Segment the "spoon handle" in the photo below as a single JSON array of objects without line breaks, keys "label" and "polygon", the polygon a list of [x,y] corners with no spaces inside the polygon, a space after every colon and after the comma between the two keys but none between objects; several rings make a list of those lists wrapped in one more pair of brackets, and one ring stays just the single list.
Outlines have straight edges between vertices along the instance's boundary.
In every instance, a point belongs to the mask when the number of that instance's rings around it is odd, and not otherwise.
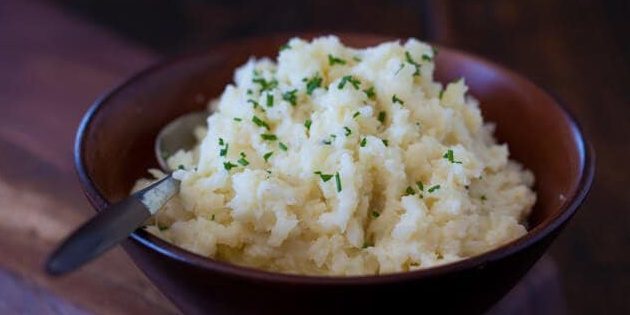
[{"label": "spoon handle", "polygon": [[72,271],[95,258],[125,239],[135,230],[143,225],[148,218],[156,212],[171,198],[179,191],[179,181],[169,175],[157,182],[104,209],[71,234],[51,255],[46,264],[46,272],[52,275],[60,275]]}]

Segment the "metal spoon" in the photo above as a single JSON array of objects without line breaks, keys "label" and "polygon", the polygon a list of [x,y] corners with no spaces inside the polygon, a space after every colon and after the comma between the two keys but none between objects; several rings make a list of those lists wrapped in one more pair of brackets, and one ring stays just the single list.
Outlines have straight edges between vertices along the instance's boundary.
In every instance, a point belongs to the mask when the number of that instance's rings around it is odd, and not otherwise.
[{"label": "metal spoon", "polygon": [[160,167],[169,174],[162,179],[101,211],[68,236],[58,248],[49,256],[45,267],[48,274],[55,275],[60,275],[74,270],[95,258],[125,239],[134,231],[143,226],[147,219],[154,214],[171,198],[179,191],[180,182],[172,177],[166,159],[180,149],[192,149],[196,143],[194,132],[195,128],[204,124],[208,114],[204,112],[195,112],[180,117],[170,123],[160,131],[156,140],[154,149]]}]

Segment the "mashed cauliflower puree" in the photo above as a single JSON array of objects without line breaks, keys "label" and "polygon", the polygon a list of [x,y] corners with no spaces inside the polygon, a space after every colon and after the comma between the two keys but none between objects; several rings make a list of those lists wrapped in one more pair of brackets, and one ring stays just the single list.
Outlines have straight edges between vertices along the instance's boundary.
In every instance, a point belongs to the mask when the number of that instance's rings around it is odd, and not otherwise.
[{"label": "mashed cauliflower puree", "polygon": [[[532,174],[508,158],[508,147],[494,141],[492,125],[484,123],[476,100],[466,95],[467,87],[464,80],[449,83],[445,88],[433,80],[435,49],[413,38],[402,43],[391,42],[365,49],[346,48],[334,35],[307,41],[295,38],[282,47],[276,60],[252,59],[235,71],[234,84],[228,85],[219,99],[209,104],[213,110],[206,128],[198,133],[200,145],[191,152],[180,151],[167,161],[181,181],[181,191],[149,222],[148,231],[170,242],[201,255],[242,265],[280,272],[315,275],[357,275],[401,272],[434,266],[473,256],[495,248],[526,233],[525,221],[535,200]],[[140,180],[136,188],[147,185],[150,180]],[[154,177],[164,176],[158,171],[152,170]]]}]

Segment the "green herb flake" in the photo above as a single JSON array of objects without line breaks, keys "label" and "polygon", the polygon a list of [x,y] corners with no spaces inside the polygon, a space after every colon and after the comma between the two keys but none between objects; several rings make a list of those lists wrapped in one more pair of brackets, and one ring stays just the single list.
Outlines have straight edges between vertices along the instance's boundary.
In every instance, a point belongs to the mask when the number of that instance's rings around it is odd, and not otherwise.
[{"label": "green herb flake", "polygon": [[395,103],[400,103],[398,104],[404,105],[404,101],[403,101],[397,97],[398,96],[394,94],[392,97],[392,101],[395,105]]},{"label": "green herb flake", "polygon": [[255,115],[252,118],[252,122],[257,125],[257,126],[262,127],[268,130],[270,130],[270,128],[268,124],[264,121]]},{"label": "green herb flake", "polygon": [[340,177],[339,172],[336,172],[335,175],[336,186],[337,192],[341,192],[342,190],[342,186]]},{"label": "green herb flake", "polygon": [[269,107],[273,107],[274,103],[274,95],[270,93],[269,92],[266,96],[266,106]]},{"label": "green herb flake", "polygon": [[380,113],[379,111],[378,117],[379,118],[377,118],[379,122],[384,123],[386,117],[386,113],[385,111],[381,111]]},{"label": "green herb flake", "polygon": [[233,168],[237,167],[237,165],[232,163],[228,161],[229,162],[224,162],[223,165],[225,169],[226,170],[228,171],[232,169]]},{"label": "green herb flake", "polygon": [[486,201],[487,199],[488,198],[484,195],[483,195],[479,198],[483,201]]},{"label": "green herb flake", "polygon": [[336,64],[345,65],[346,63],[346,61],[337,57],[334,56],[330,54],[328,54],[328,57],[329,65],[332,66]]},{"label": "green herb flake", "polygon": [[363,91],[370,100],[374,100],[376,98],[376,94],[374,90],[374,86],[373,86],[369,88],[364,90]]},{"label": "green herb flake", "polygon": [[243,166],[245,166],[249,165],[249,161],[246,158],[246,157],[245,153],[241,152],[240,155],[241,157],[237,162]]},{"label": "green herb flake", "polygon": [[372,213],[371,211],[372,217],[377,218],[380,216],[380,213],[376,211],[372,211]]},{"label": "green herb flake", "polygon": [[278,86],[278,81],[275,79],[268,81],[263,78],[257,77],[252,80],[253,83],[260,85],[260,92],[269,90],[270,91],[274,89]]},{"label": "green herb flake", "polygon": [[250,89],[247,89],[246,92],[247,95],[252,95],[253,93],[254,92]]},{"label": "green herb flake", "polygon": [[239,122],[243,121],[242,120],[242,118],[236,117],[234,117],[233,120]]},{"label": "green herb flake", "polygon": [[350,75],[343,76],[340,82],[337,87],[339,89],[343,89],[348,82],[357,90],[358,90],[361,82],[357,79]]},{"label": "green herb flake", "polygon": [[405,191],[405,195],[415,195],[416,192],[415,191],[411,186],[408,186]]},{"label": "green herb flake", "polygon": [[227,155],[229,147],[229,144],[225,143],[225,146],[222,148],[221,149],[219,153],[221,157],[225,157]]},{"label": "green herb flake", "polygon": [[287,151],[288,149],[288,148],[284,143],[280,142],[279,143],[280,150],[281,148],[283,151]]},{"label": "green herb flake", "polygon": [[252,104],[254,109],[256,109],[259,105],[260,104],[256,101],[252,99],[248,99],[247,102]]},{"label": "green herb flake", "polygon": [[420,64],[414,61],[411,55],[408,51],[405,51],[405,57],[406,61],[415,67],[415,72],[414,70],[413,76],[419,76],[420,74]]},{"label": "green herb flake", "polygon": [[382,139],[383,144],[384,144],[387,148],[389,143],[388,140],[384,139]]},{"label": "green herb flake", "polygon": [[304,125],[307,131],[310,131],[310,128],[312,124],[312,120],[308,119],[304,122]]},{"label": "green herb flake", "polygon": [[439,188],[440,190],[440,185],[438,184],[439,185],[435,185],[429,188],[428,191],[430,193],[432,193],[438,190]]},{"label": "green herb flake", "polygon": [[445,91],[445,89],[443,89],[439,92],[439,96],[438,96],[440,100],[442,99]]},{"label": "green herb flake", "polygon": [[212,214],[211,219],[213,222],[215,219],[215,214]]},{"label": "green herb flake", "polygon": [[360,147],[365,147],[367,143],[367,138],[364,137],[361,141],[360,143]]},{"label": "green herb flake", "polygon": [[315,89],[320,88],[323,80],[319,75],[319,73],[316,73],[315,75],[306,81],[306,87],[307,93],[308,95],[312,95],[312,94]]},{"label": "green herb flake", "polygon": [[446,158],[450,163],[457,164],[463,164],[461,163],[463,162],[454,160],[454,156],[453,151],[454,150],[450,149],[442,156],[445,160]]},{"label": "green herb flake", "polygon": [[401,63],[399,68],[395,73],[394,75],[398,75],[399,72],[404,68],[404,64],[402,63]]},{"label": "green herb flake", "polygon": [[273,141],[277,140],[277,136],[273,134],[269,134],[263,133],[265,134],[261,134],[261,138],[264,140],[271,141]]},{"label": "green herb flake", "polygon": [[178,168],[176,169],[181,170],[185,170],[185,169],[184,165],[180,165],[182,164],[178,165]]},{"label": "green herb flake", "polygon": [[424,191],[424,186],[422,182],[421,181],[418,181],[417,183],[416,181],[416,185],[420,191]]},{"label": "green herb flake", "polygon": [[293,106],[296,106],[297,104],[297,89],[293,89],[295,90],[288,91],[282,94],[282,99],[288,102]]},{"label": "green herb flake", "polygon": [[422,58],[423,61],[430,62],[432,61],[432,57],[426,54],[423,54],[421,58]]},{"label": "green herb flake", "polygon": [[360,115],[360,111],[359,113],[358,111],[354,113],[352,117],[353,118],[355,118],[359,116]]},{"label": "green herb flake", "polygon": [[367,242],[364,242],[363,246],[361,247],[364,249],[369,248],[367,247],[371,247],[375,246]]},{"label": "green herb flake", "polygon": [[222,146],[225,144],[224,140],[223,138],[219,138],[218,141],[219,145]]},{"label": "green herb flake", "polygon": [[315,171],[314,174],[319,175],[322,181],[325,182],[329,181],[334,175],[330,174],[325,174],[320,171]]},{"label": "green herb flake", "polygon": [[280,45],[279,51],[282,51],[293,48],[287,43],[283,44],[281,47]]},{"label": "green herb flake", "polygon": [[273,154],[275,152],[271,151],[266,153],[263,156],[263,157],[266,163],[267,162],[268,162],[269,159]]},{"label": "green herb flake", "polygon": [[352,133],[351,129],[345,126],[344,125],[345,135],[346,136],[348,136],[352,134]]},{"label": "green herb flake", "polygon": [[361,57],[356,56],[352,57],[353,60],[357,62],[361,62],[363,60],[360,58]]}]

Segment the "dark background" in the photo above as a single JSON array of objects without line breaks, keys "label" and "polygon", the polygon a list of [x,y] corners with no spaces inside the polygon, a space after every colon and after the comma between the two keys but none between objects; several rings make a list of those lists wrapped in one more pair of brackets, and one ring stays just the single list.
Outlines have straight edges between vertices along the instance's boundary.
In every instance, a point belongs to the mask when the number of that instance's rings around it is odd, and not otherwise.
[{"label": "dark background", "polygon": [[[152,60],[185,51],[207,48],[222,41],[272,32],[322,31],[331,33],[343,31],[368,32],[406,37],[411,36],[475,53],[507,66],[551,90],[564,99],[594,145],[597,157],[596,181],[588,200],[551,248],[550,254],[558,266],[568,314],[630,314],[630,14],[629,1],[565,0],[519,0],[375,1],[307,0],[303,1],[187,0],[59,0],[37,1],[36,9],[17,0],[2,0],[0,6],[0,68],[29,72],[10,60],[38,63],[37,59],[11,55],[11,48],[32,50],[51,49],[61,56],[97,55],[98,51],[119,47],[88,32],[47,41],[52,32],[73,34],[79,24],[104,29],[108,36],[122,37],[124,42],[110,58],[89,60],[114,74],[93,87],[98,92]],[[47,193],[51,189],[34,182],[23,184],[15,169],[27,172],[37,163],[28,164],[29,156],[1,140],[3,133],[0,125],[0,149],[15,152],[0,158],[0,173],[7,181]],[[0,99],[7,101],[0,109],[1,117],[14,117],[19,110],[5,104],[23,104],[7,97],[16,90],[10,84],[19,81],[6,71],[0,82],[9,83]],[[68,159],[64,154],[58,167],[64,175],[42,170],[44,176],[50,176],[52,184],[67,184],[74,180],[66,176]],[[53,11],[72,22],[65,28],[59,26],[61,21],[50,17]],[[81,110],[62,121],[74,129]],[[35,33],[43,48],[26,44]],[[65,146],[71,146],[69,133],[63,133]],[[2,263],[19,265],[16,259],[6,258]],[[118,55],[138,57],[115,62]],[[118,53],[134,46],[134,54]],[[44,278],[37,278],[36,283],[51,283]],[[29,83],[38,78],[29,77],[21,81]],[[68,279],[68,286],[82,284]],[[41,79],[54,82],[55,75]],[[88,104],[80,104],[75,108],[86,109]],[[79,200],[74,194],[64,199]],[[68,221],[79,222],[82,216]],[[72,289],[55,290],[62,293]],[[67,156],[69,147],[62,150]]]}]

